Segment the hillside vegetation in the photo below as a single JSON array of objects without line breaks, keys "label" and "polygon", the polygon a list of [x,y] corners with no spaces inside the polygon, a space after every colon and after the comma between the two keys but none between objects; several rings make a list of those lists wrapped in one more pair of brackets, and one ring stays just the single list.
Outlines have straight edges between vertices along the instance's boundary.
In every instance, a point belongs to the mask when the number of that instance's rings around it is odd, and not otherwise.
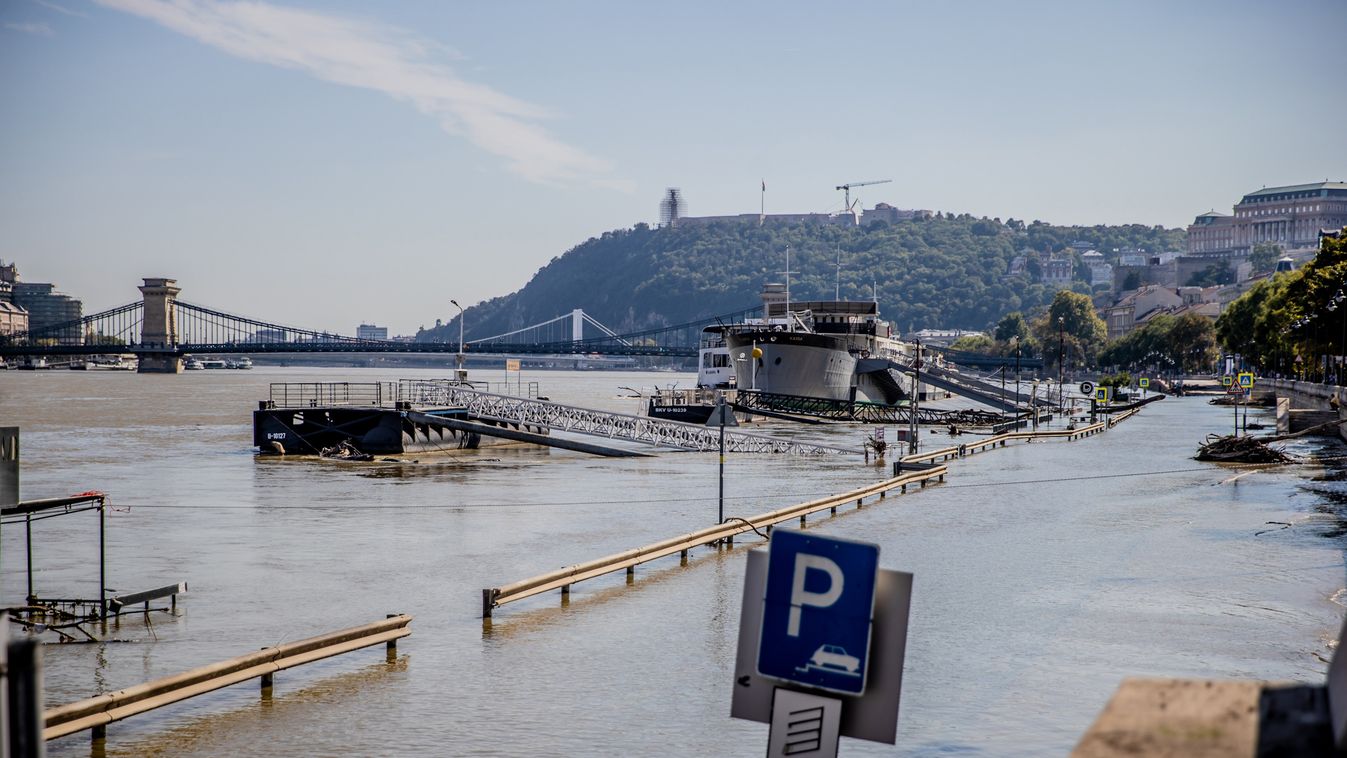
[{"label": "hillside vegetation", "polygon": [[[1031,273],[1007,278],[1008,265],[1021,249],[1061,252],[1072,242],[1083,240],[1112,259],[1117,248],[1137,248],[1152,252],[1183,249],[1184,231],[1139,225],[1075,227],[975,218],[967,214],[861,227],[727,223],[654,229],[644,224],[591,238],[548,263],[521,290],[468,308],[464,325],[469,339],[506,333],[580,308],[619,333],[681,323],[758,305],[763,282],[784,280],[787,245],[790,249],[792,299],[833,299],[838,256],[841,252],[841,298],[848,299],[878,298],[882,314],[903,331],[925,328],[987,329],[1009,312],[1035,313],[1050,304],[1056,289],[1030,280]],[[417,340],[452,341],[458,338],[456,320],[418,333]],[[1072,288],[1089,294],[1088,284],[1078,280]],[[1077,264],[1077,279],[1083,279],[1084,268]]]}]

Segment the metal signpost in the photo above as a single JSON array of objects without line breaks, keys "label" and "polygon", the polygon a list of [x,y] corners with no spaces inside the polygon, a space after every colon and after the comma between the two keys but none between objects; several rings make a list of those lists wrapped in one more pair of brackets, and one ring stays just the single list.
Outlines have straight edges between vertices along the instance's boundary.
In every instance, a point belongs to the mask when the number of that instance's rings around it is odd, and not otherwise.
[{"label": "metal signpost", "polygon": [[[1238,385],[1241,390],[1241,401],[1245,408],[1244,415],[1244,427],[1246,435],[1247,433],[1247,408],[1254,382],[1254,377],[1253,372],[1240,372],[1237,377]],[[1235,411],[1236,415],[1236,436],[1239,432],[1239,407],[1240,403],[1237,403]]]},{"label": "metal signpost", "polygon": [[709,427],[719,427],[719,448],[718,523],[724,523],[724,474],[725,452],[724,431],[727,426],[734,427],[739,426],[732,407],[726,404],[724,394],[718,394],[716,406],[705,425]]},{"label": "metal signpost", "polygon": [[879,547],[870,543],[821,537],[781,528],[773,529],[768,551],[756,550],[748,555],[731,716],[771,723],[768,755],[834,756],[839,735],[894,744],[905,647],[912,575],[878,568]]},{"label": "metal signpost", "polygon": [[1138,384],[1142,392],[1142,397],[1145,398],[1150,384],[1150,379],[1147,377],[1142,377],[1138,379]]}]

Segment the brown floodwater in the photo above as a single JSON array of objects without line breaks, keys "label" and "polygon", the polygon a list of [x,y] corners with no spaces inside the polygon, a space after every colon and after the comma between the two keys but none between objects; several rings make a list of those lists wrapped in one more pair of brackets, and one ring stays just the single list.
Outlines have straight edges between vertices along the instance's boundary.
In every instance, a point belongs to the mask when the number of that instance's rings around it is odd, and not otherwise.
[{"label": "brown floodwater", "polygon": [[[171,376],[51,371],[0,373],[0,424],[21,426],[25,499],[103,490],[112,498],[107,523],[109,587],[125,592],[188,581],[178,616],[128,617],[104,644],[45,646],[46,701],[61,704],[276,644],[404,613],[416,618],[391,663],[380,646],[279,673],[269,701],[252,681],[109,726],[107,755],[762,755],[767,728],[728,717],[745,552],[759,540],[641,566],[631,586],[621,573],[576,585],[566,606],[555,592],[504,606],[488,626],[480,618],[481,590],[710,525],[716,518],[716,454],[666,452],[652,458],[610,459],[557,450],[490,450],[419,456],[414,463],[352,463],[257,457],[251,447],[250,413],[274,381],[369,381],[438,376],[440,372],[261,367],[251,371],[203,371]],[[1041,756],[1067,753],[1126,675],[1322,680],[1343,613],[1343,446],[1328,440],[1294,441],[1288,449],[1319,462],[1246,475],[1190,459],[1200,438],[1230,426],[1229,412],[1193,398],[1157,402],[1110,432],[1080,441],[1016,445],[953,462],[947,483],[811,522],[811,531],[879,543],[882,566],[915,573],[897,747],[844,740],[846,754]],[[887,470],[846,457],[730,456],[726,464],[726,514],[749,515],[876,481]],[[96,593],[97,516],[82,514],[34,523],[37,594],[88,597]],[[552,400],[635,413],[638,403],[620,388],[692,383],[686,374],[536,371],[531,377]],[[24,595],[23,529],[8,526],[0,537],[0,605],[18,604]],[[856,449],[869,430],[843,424],[800,431],[769,424],[756,432],[794,434]],[[90,740],[85,732],[49,744],[54,756],[87,754]]]}]

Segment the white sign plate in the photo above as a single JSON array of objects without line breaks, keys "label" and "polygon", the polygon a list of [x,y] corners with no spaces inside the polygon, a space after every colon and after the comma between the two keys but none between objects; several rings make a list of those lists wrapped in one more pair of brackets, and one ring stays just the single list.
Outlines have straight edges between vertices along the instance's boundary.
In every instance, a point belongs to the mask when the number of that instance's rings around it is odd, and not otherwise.
[{"label": "white sign plate", "polygon": [[839,699],[815,695],[779,687],[774,694],[771,725],[767,754],[768,758],[835,758],[838,754],[839,733],[842,703]]}]

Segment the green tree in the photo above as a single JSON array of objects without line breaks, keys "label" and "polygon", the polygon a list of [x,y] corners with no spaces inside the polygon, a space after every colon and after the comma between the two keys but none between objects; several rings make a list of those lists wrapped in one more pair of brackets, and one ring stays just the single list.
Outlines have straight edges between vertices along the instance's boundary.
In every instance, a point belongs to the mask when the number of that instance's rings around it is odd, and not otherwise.
[{"label": "green tree", "polygon": [[1130,270],[1124,278],[1122,286],[1122,291],[1129,291],[1139,289],[1142,285],[1142,279],[1140,273],[1135,270]]},{"label": "green tree", "polygon": [[1192,274],[1187,282],[1186,286],[1204,287],[1233,284],[1235,280],[1235,273],[1228,263],[1223,261],[1212,264],[1201,270]]},{"label": "green tree", "polygon": [[988,354],[997,354],[997,345],[996,341],[984,334],[962,335],[950,345],[951,349],[961,351]]},{"label": "green tree", "polygon": [[1085,295],[1067,290],[1061,290],[1055,296],[1046,313],[1034,323],[1033,329],[1035,336],[1044,346],[1044,357],[1055,364],[1058,356],[1052,351],[1052,345],[1057,344],[1060,352],[1072,357],[1071,365],[1092,365],[1107,336],[1107,326],[1099,317],[1090,298]]},{"label": "green tree", "polygon": [[997,323],[993,335],[998,342],[1010,342],[1012,337],[1017,337],[1021,340],[1027,340],[1030,336],[1029,326],[1022,313],[1015,311],[1006,315]]},{"label": "green tree", "polygon": [[1251,265],[1254,274],[1266,273],[1274,270],[1276,263],[1283,255],[1283,249],[1278,245],[1267,242],[1255,244],[1248,259]]}]

